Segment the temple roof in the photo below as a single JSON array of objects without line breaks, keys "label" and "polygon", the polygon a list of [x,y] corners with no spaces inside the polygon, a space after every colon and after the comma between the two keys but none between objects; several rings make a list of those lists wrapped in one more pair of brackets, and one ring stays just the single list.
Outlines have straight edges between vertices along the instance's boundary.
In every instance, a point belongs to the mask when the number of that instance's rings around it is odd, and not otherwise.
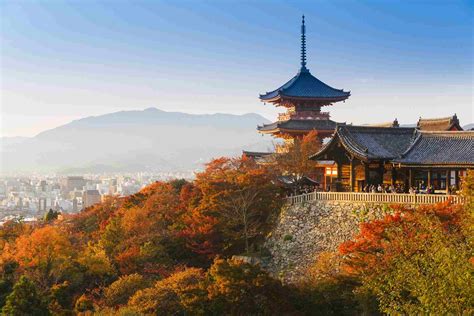
[{"label": "temple roof", "polygon": [[322,159],[332,159],[330,151],[336,147],[338,143],[342,144],[343,148],[351,154],[359,159],[364,161],[373,160],[390,160],[398,157],[407,150],[414,140],[416,128],[410,128],[376,127],[364,126],[341,125],[337,127],[334,137],[317,153],[311,156],[311,159],[317,160]]},{"label": "temple roof", "polygon": [[247,151],[243,150],[242,153],[245,156],[253,158],[261,158],[267,156],[273,155],[275,153],[269,152],[261,152]]},{"label": "temple roof", "polygon": [[269,124],[265,124],[262,126],[258,126],[257,129],[261,132],[271,132],[277,130],[309,131],[314,130],[334,131],[338,123],[331,120],[297,120],[291,119],[286,121],[279,121]]},{"label": "temple roof", "polygon": [[347,99],[350,95],[350,92],[346,92],[342,90],[335,89],[324,83],[315,77],[306,69],[301,69],[299,73],[285,84],[277,89],[260,96],[261,101],[269,101],[276,100],[283,97],[288,97],[312,99],[319,99],[331,101],[339,101]]},{"label": "temple roof", "polygon": [[456,114],[452,115],[454,116],[442,118],[426,119],[420,118],[418,121],[417,126],[420,130],[431,131],[446,131],[455,130],[459,131],[464,129],[459,125],[459,121]]},{"label": "temple roof", "polygon": [[474,165],[474,131],[446,131],[442,132],[424,131],[419,131],[415,140],[411,146],[402,154],[400,158],[395,159],[394,162],[404,165]]},{"label": "temple roof", "polygon": [[280,87],[270,92],[268,92],[260,96],[261,101],[272,102],[278,102],[282,99],[287,98],[294,98],[306,100],[333,102],[341,101],[346,99],[350,96],[350,92],[347,92],[333,88],[314,77],[306,67],[306,39],[305,34],[306,32],[304,16],[303,15],[301,30],[301,68],[297,75]]},{"label": "temple roof", "polygon": [[400,127],[398,120],[395,117],[395,120],[391,122],[387,122],[371,124],[364,125],[364,126],[377,127]]}]

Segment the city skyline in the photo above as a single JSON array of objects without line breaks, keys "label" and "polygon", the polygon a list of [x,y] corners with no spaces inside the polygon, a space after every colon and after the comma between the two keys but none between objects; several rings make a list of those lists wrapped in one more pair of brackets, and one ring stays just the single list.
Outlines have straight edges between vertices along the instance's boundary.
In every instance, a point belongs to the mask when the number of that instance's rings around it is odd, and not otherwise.
[{"label": "city skyline", "polygon": [[465,1],[399,4],[386,1],[346,2],[291,2],[227,3],[185,1],[174,4],[163,2],[92,2],[86,7],[70,1],[26,3],[9,1],[1,3],[1,109],[2,115],[0,136],[31,136],[79,118],[125,110],[133,110],[155,107],[167,111],[194,113],[258,113],[272,120],[279,110],[259,102],[258,95],[295,75],[299,67],[299,26],[301,15],[305,14],[307,23],[308,68],[320,79],[338,89],[351,90],[352,97],[345,103],[337,104],[329,109],[334,120],[360,124],[394,120],[395,116],[400,122],[415,123],[418,117],[442,117],[456,113],[464,125],[473,122],[472,99],[472,4]]}]

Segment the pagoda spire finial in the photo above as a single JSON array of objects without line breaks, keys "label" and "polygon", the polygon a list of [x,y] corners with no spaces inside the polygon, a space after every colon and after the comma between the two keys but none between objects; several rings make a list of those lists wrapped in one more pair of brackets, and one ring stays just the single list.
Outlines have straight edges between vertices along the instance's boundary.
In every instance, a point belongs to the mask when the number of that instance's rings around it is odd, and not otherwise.
[{"label": "pagoda spire finial", "polygon": [[307,70],[306,65],[306,39],[305,35],[306,31],[305,26],[305,17],[303,14],[302,18],[301,33],[301,70]]}]

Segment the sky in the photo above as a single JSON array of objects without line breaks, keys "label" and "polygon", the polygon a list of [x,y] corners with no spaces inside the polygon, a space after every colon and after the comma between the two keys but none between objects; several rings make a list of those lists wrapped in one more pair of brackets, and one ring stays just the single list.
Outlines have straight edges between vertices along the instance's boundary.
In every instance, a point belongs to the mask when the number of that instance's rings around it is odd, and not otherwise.
[{"label": "sky", "polygon": [[358,124],[385,122],[398,118],[400,123],[415,123],[419,117],[444,117],[457,113],[462,125],[474,122],[473,105],[473,53],[474,1],[353,1],[349,0],[313,1],[207,1],[203,0],[151,1],[90,1],[64,1],[0,0],[0,115],[0,136],[33,136],[40,132],[83,117],[125,110],[138,110],[153,107],[168,111],[179,111],[191,113],[258,113],[272,120],[283,110],[260,102],[258,96],[283,84],[299,71],[301,14],[306,16],[308,67],[313,75],[335,88],[351,91],[351,98],[328,108],[334,121]]}]

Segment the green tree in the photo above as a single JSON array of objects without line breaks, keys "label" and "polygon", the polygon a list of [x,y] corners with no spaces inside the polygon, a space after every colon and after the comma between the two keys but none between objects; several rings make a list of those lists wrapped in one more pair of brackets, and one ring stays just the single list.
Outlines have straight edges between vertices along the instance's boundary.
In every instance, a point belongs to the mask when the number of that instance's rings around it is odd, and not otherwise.
[{"label": "green tree", "polygon": [[51,209],[49,209],[49,210],[44,216],[44,221],[48,222],[51,221],[56,220],[60,214],[60,212],[59,211],[55,211]]},{"label": "green tree", "polygon": [[0,279],[0,309],[5,305],[6,299],[12,290],[12,284],[10,280],[2,279]]},{"label": "green tree", "polygon": [[15,285],[14,284],[13,290],[6,300],[6,303],[2,310],[2,315],[14,316],[35,315],[41,316],[42,315],[49,315],[49,312],[43,299],[38,293],[36,286],[29,279],[24,276],[23,275]]}]

